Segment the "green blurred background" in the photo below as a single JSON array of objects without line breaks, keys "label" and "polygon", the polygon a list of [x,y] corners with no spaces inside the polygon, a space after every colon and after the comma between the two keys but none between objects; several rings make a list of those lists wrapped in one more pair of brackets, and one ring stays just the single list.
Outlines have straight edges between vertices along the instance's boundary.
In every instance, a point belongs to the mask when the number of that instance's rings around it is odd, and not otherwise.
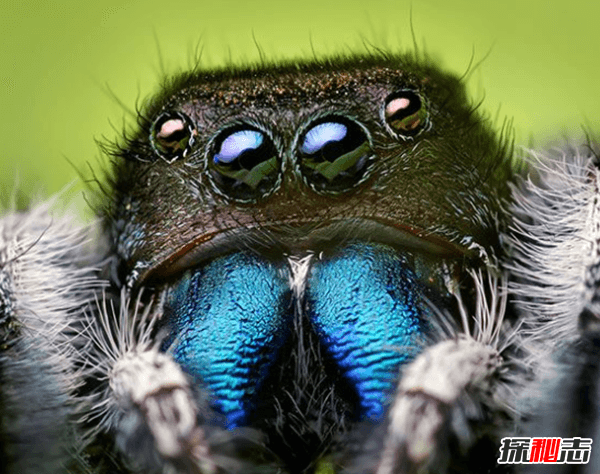
[{"label": "green blurred background", "polygon": [[[417,43],[453,71],[463,74],[472,60],[483,63],[470,75],[469,86],[475,99],[485,96],[484,109],[495,116],[514,118],[517,145],[543,144],[566,135],[583,136],[582,126],[600,132],[600,94],[598,90],[600,39],[600,2],[585,0],[556,1],[510,0],[491,2],[480,0],[306,0],[299,2],[265,0],[175,1],[153,0],[80,2],[2,0],[0,7],[0,109],[2,116],[0,131],[0,167],[2,191],[6,196],[17,179],[21,190],[49,195],[80,179],[74,167],[81,168],[86,176],[91,176],[87,163],[98,169],[101,158],[95,139],[115,138],[127,113],[108,92],[108,88],[129,108],[154,90],[161,76],[160,54],[167,72],[187,66],[198,44],[203,48],[203,62],[207,67],[259,58],[253,37],[269,57],[287,58],[342,51],[364,51],[363,40],[395,50],[412,48],[411,19]],[[75,184],[64,195],[70,199],[80,199],[82,186]]]}]

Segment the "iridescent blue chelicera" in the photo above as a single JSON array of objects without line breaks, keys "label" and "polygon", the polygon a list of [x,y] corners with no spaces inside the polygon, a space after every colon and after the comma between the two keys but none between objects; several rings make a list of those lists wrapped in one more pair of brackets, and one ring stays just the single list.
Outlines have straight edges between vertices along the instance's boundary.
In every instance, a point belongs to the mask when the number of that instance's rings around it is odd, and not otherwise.
[{"label": "iridescent blue chelicera", "polygon": [[[253,254],[237,253],[218,258],[203,267],[187,274],[170,292],[166,316],[171,326],[171,335],[166,342],[176,361],[212,394],[214,408],[226,417],[227,428],[241,427],[258,406],[257,395],[277,360],[280,350],[298,324],[294,324],[293,317],[306,317],[342,376],[347,379],[355,391],[359,402],[358,419],[381,420],[396,384],[401,366],[417,354],[426,326],[424,316],[426,309],[422,296],[423,287],[403,253],[385,245],[354,243],[336,251],[332,256],[314,260],[306,284],[305,305],[298,305],[292,300],[289,273],[284,263],[278,265]],[[307,307],[308,313],[299,314],[294,308]]]},{"label": "iridescent blue chelicera", "polygon": [[343,373],[355,388],[358,394],[363,418],[377,421],[381,419],[398,379],[400,366],[416,355],[425,329],[421,284],[403,256],[388,246],[357,243],[340,250],[333,256],[316,263],[313,268],[307,286],[307,298],[310,316],[325,346]]},{"label": "iridescent blue chelicera", "polygon": [[276,357],[279,349],[289,333],[292,314],[289,310],[290,293],[287,276],[284,270],[256,256],[243,253],[238,253],[219,258],[185,276],[171,292],[167,305],[167,316],[171,325],[171,335],[165,346],[170,345],[174,359],[213,395],[215,409],[226,417],[228,429],[243,424],[255,402],[255,395]]}]

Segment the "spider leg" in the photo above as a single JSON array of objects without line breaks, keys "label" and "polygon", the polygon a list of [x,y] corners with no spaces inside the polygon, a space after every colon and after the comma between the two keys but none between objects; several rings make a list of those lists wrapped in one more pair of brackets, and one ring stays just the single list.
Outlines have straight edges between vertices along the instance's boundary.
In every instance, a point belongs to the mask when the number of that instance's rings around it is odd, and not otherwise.
[{"label": "spider leg", "polygon": [[[537,375],[518,401],[531,415],[529,423],[524,427],[526,435],[536,437],[590,438],[594,441],[600,433],[599,380],[600,365],[598,355],[600,346],[600,172],[597,145],[589,143],[578,146],[567,145],[544,153],[532,153],[537,175],[530,177],[515,191],[514,228],[509,241],[516,257],[510,266],[515,280],[512,288],[524,325],[524,333],[529,359],[528,363]],[[591,473],[600,470],[600,458],[593,446],[589,463],[580,465],[566,464],[543,466],[549,472],[572,472]],[[536,473],[540,466],[534,466],[524,471]]]},{"label": "spider leg", "polygon": [[90,307],[101,284],[94,269],[97,262],[96,253],[89,245],[91,233],[75,224],[72,216],[59,216],[52,212],[53,202],[47,202],[33,207],[26,212],[8,212],[0,220],[0,375],[2,379],[0,386],[0,434],[5,473],[57,473],[69,469],[87,469],[80,450],[82,434],[74,421],[83,414],[86,400],[74,398],[82,382],[78,359],[85,342],[80,335],[86,309]]},{"label": "spider leg", "polygon": [[[518,381],[509,375],[511,360],[508,349],[517,344],[517,330],[503,319],[507,303],[506,283],[503,278],[493,277],[491,272],[486,278],[479,272],[471,272],[477,292],[476,312],[471,319],[464,313],[463,326],[459,327],[449,316],[438,311],[437,316],[441,323],[432,337],[435,341],[402,371],[397,391],[389,412],[386,431],[377,448],[351,472],[374,472],[381,474],[424,472],[445,472],[456,468],[463,472],[475,472],[488,467],[497,449],[496,442],[514,411],[511,394]],[[457,294],[462,311],[466,311]]]}]

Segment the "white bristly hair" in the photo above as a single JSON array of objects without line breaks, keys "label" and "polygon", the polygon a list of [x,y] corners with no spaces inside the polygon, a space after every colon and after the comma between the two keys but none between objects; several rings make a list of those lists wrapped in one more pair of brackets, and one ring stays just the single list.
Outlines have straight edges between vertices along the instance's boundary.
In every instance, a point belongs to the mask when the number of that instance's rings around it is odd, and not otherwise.
[{"label": "white bristly hair", "polygon": [[86,400],[74,398],[82,382],[79,355],[86,343],[81,336],[86,311],[94,302],[95,295],[102,285],[97,273],[99,249],[91,246],[94,230],[77,224],[76,212],[60,211],[55,200],[38,204],[23,212],[7,212],[0,220],[0,368],[3,380],[0,392],[3,414],[5,440],[10,440],[9,446],[5,446],[10,472],[36,473],[63,472],[66,466],[73,466],[80,461],[78,448],[80,436],[74,422],[84,412]]},{"label": "white bristly hair", "polygon": [[[598,330],[600,310],[598,291],[600,285],[600,174],[597,150],[590,145],[566,146],[545,152],[530,151],[531,169],[537,170],[537,175],[528,177],[514,189],[513,219],[512,232],[506,237],[511,258],[507,267],[513,275],[510,291],[515,297],[519,318],[522,322],[521,337],[524,362],[535,376],[531,378],[517,400],[521,411],[530,413],[529,426],[524,429],[536,436],[553,436],[564,432],[570,417],[576,418],[581,414],[569,412],[579,402],[578,384],[584,382],[593,387],[594,381],[581,375],[587,363],[596,359],[595,348],[587,361],[585,334],[589,328],[592,333]],[[581,430],[574,435],[583,436]]]},{"label": "white bristly hair", "polygon": [[198,410],[189,381],[179,366],[170,355],[159,350],[160,341],[155,340],[153,332],[156,323],[162,315],[163,301],[143,303],[141,291],[135,299],[131,299],[128,289],[124,288],[116,304],[105,297],[99,303],[100,311],[97,320],[90,319],[87,330],[94,347],[86,356],[88,369],[102,385],[102,389],[96,394],[96,402],[86,418],[97,419],[95,431],[87,434],[92,438],[99,431],[114,432],[117,444],[132,459],[141,459],[148,464],[140,467],[167,465],[172,461],[194,463],[202,474],[209,474],[215,472],[216,467],[210,457],[203,429],[198,426]]},{"label": "white bristly hair", "polygon": [[545,155],[531,150],[530,155],[539,174],[534,178],[528,177],[520,187],[514,189],[513,228],[508,242],[514,256],[508,268],[518,279],[511,287],[511,292],[517,296],[525,319],[524,330],[534,339],[542,340],[550,352],[558,344],[568,343],[578,335],[579,316],[586,307],[592,305],[599,278],[593,273],[600,260],[600,175],[595,163],[598,159],[591,147],[580,146],[553,150]]}]

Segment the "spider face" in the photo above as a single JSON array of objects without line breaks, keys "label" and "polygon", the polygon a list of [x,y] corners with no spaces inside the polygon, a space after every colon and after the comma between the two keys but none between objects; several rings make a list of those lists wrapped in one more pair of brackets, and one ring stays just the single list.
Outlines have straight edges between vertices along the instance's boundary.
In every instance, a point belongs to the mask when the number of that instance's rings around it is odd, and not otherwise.
[{"label": "spider face", "polygon": [[483,264],[498,249],[498,210],[507,183],[492,176],[509,173],[502,146],[469,106],[459,81],[434,69],[397,58],[380,59],[358,58],[331,64],[270,67],[184,77],[149,108],[141,131],[123,148],[115,174],[116,200],[111,217],[121,273],[131,288],[150,287],[165,300],[160,326],[166,336],[161,346],[187,374],[196,389],[207,395],[207,421],[230,429],[252,428],[262,434],[268,450],[285,471],[301,473],[342,447],[344,437],[385,422],[403,368],[434,339],[435,327],[441,324],[435,311],[456,311],[453,295],[469,269]]},{"label": "spider face", "polygon": [[[497,198],[507,196],[506,183],[492,177],[508,173],[502,147],[473,111],[458,80],[439,71],[396,58],[380,61],[363,58],[335,64],[288,66],[185,77],[153,103],[144,117],[147,123],[120,154],[124,157],[115,170],[117,197],[113,213],[115,238],[127,273],[136,267],[139,285],[149,278],[173,273],[234,247],[264,247],[291,255],[304,251],[316,252],[348,236],[391,243],[410,240],[437,253],[463,255],[465,238],[487,248],[497,245],[495,215],[498,210]],[[464,211],[457,220],[456,207]]]}]

